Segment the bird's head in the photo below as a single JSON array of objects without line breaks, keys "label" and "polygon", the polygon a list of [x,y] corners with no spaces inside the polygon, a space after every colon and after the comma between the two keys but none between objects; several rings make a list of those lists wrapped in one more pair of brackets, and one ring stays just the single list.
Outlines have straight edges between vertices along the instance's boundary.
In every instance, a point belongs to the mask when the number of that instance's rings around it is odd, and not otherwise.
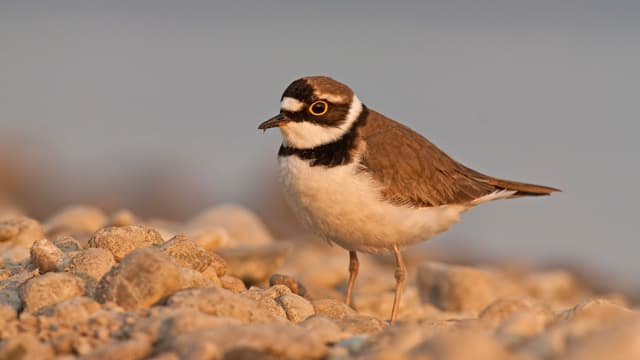
[{"label": "bird's head", "polygon": [[280,128],[283,138],[283,142],[287,146],[299,149],[307,149],[330,143],[340,138],[347,132],[358,118],[364,106],[349,87],[331,78],[323,76],[311,76],[296,80],[290,84],[284,92],[281,98],[279,114],[260,124],[259,129],[264,130],[275,127]]}]

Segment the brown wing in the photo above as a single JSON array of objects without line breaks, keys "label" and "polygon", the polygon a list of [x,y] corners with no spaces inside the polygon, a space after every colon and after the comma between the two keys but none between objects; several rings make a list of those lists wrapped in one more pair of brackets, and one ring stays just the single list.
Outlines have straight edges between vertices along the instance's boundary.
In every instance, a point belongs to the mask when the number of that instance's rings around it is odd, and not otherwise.
[{"label": "brown wing", "polygon": [[466,167],[454,160],[422,136],[405,126],[385,117],[371,109],[366,123],[359,131],[367,145],[361,161],[364,170],[370,173],[382,186],[382,194],[384,198],[397,204],[421,207],[448,204],[464,204],[499,190],[515,190],[513,196],[536,195],[546,195],[558,189],[497,179],[482,174]]}]

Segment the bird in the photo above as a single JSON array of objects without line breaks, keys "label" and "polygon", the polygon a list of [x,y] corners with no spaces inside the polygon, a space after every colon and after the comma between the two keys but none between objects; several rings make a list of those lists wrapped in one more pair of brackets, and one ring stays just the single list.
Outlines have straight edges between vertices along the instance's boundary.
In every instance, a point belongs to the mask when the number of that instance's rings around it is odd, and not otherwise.
[{"label": "bird", "polygon": [[453,159],[420,134],[406,126],[366,106],[348,86],[328,76],[306,76],[293,81],[281,95],[279,113],[257,126],[260,131],[278,127],[282,136],[282,142],[278,152],[279,176],[286,200],[300,221],[320,237],[347,250],[349,254],[349,278],[344,302],[350,306],[354,286],[359,270],[358,253],[384,254],[393,253],[396,265],[394,298],[389,323],[396,321],[401,296],[408,276],[402,253],[406,247],[431,238],[459,221],[461,214],[478,205],[494,200],[528,196],[544,196],[560,190],[556,188],[502,179],[485,175],[468,167]]}]

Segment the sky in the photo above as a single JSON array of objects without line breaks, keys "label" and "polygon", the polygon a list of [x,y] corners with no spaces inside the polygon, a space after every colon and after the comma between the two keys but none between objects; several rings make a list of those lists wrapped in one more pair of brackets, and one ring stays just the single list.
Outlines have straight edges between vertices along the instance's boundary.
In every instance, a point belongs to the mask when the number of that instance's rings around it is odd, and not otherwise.
[{"label": "sky", "polygon": [[640,144],[636,139],[640,131],[640,1],[605,1],[379,1],[233,1],[0,1],[0,140],[25,139],[29,151],[39,154],[42,164],[56,170],[48,181],[49,191],[68,195],[70,202],[113,184],[126,192],[132,172],[158,167],[190,179],[182,195],[189,197],[189,185],[203,202],[233,201],[258,208],[274,189],[278,132],[258,133],[256,125],[277,112],[281,93],[292,80],[305,75],[328,75],[350,85],[366,105],[415,129],[465,165],[493,176],[554,186],[564,191],[551,197],[493,202],[466,213],[460,225],[428,242],[427,249],[456,249],[503,259],[519,259],[536,263],[569,262],[638,286],[640,240],[635,226],[640,182]]}]

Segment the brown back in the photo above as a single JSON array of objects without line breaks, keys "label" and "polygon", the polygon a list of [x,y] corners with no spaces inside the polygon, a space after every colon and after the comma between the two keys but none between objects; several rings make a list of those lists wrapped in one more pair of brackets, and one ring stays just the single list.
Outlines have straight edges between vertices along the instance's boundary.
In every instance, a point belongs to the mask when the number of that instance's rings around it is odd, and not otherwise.
[{"label": "brown back", "polygon": [[513,190],[517,192],[512,196],[539,195],[546,195],[558,190],[553,188],[492,178],[468,168],[454,160],[422,136],[409,128],[371,110],[366,123],[358,132],[367,144],[361,162],[364,170],[371,174],[373,178],[382,184],[382,194],[383,198],[396,204],[418,207],[435,206],[447,204],[466,204],[476,199],[500,190]]}]

